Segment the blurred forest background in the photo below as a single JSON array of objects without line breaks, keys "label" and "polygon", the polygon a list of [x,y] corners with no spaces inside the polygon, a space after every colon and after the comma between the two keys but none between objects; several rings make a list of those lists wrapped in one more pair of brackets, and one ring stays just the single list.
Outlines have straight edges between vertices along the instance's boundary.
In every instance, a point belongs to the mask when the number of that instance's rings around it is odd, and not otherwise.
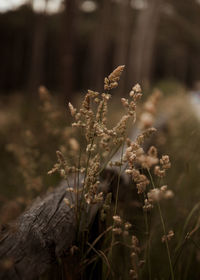
[{"label": "blurred forest background", "polygon": [[1,94],[11,94],[17,91],[25,92],[30,95],[37,91],[39,85],[44,84],[48,88],[70,99],[73,93],[87,88],[102,89],[103,77],[118,65],[125,63],[127,70],[120,88],[123,91],[130,88],[134,82],[139,82],[147,89],[158,81],[165,79],[173,79],[191,87],[200,79],[200,1],[194,0],[107,0],[86,1],[82,0],[70,0],[60,1],[59,9],[55,11],[48,11],[48,5],[55,0],[41,0],[42,7],[39,11],[34,9],[34,0],[26,0],[23,5],[0,14],[0,36],[1,40],[0,49],[0,90]]}]

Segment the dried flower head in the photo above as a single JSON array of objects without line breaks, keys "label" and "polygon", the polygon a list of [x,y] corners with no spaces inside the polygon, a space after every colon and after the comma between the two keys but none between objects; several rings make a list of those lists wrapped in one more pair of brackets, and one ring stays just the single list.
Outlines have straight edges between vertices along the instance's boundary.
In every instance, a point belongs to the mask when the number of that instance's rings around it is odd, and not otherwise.
[{"label": "dried flower head", "polygon": [[143,209],[146,211],[150,211],[153,207],[152,201],[151,203],[147,198],[146,200],[145,198],[144,203]]},{"label": "dried flower head", "polygon": [[50,96],[49,92],[45,86],[41,85],[38,90],[39,92],[39,96],[41,100],[49,100]]},{"label": "dried flower head", "polygon": [[122,224],[122,220],[120,216],[115,215],[114,217],[113,215],[113,219],[116,224],[121,225]]},{"label": "dried flower head", "polygon": [[123,65],[119,66],[108,76],[109,77],[104,79],[104,90],[110,90],[117,87],[118,86],[118,82],[123,71],[125,66]]},{"label": "dried flower head", "polygon": [[75,138],[70,138],[69,140],[69,144],[72,150],[76,152],[79,151],[80,147],[79,143],[78,142]]},{"label": "dried flower head", "polygon": [[170,168],[171,166],[170,159],[169,161],[169,156],[167,155],[163,155],[161,159],[160,158],[160,163],[163,169],[166,170]]},{"label": "dried flower head", "polygon": [[148,199],[148,203],[154,203],[159,201],[163,199],[169,199],[173,197],[174,195],[172,191],[170,189],[169,191],[166,185],[164,186],[163,186],[159,188],[155,188],[149,191],[147,195]]},{"label": "dried flower head", "polygon": [[130,229],[132,225],[128,222],[126,222],[124,226],[126,230],[129,230]]},{"label": "dried flower head", "polygon": [[156,89],[148,99],[144,105],[143,108],[143,112],[140,117],[139,121],[139,125],[142,130],[145,129],[152,127],[155,121],[156,110],[157,104],[161,96],[161,92],[160,91]]},{"label": "dried flower head", "polygon": [[113,228],[112,230],[114,234],[121,235],[123,231],[122,230],[121,228],[115,227],[117,228]]},{"label": "dried flower head", "polygon": [[74,117],[77,111],[77,108],[76,110],[70,102],[68,104],[70,111],[70,112],[72,116],[73,117]]},{"label": "dried flower head", "polygon": [[170,230],[167,235],[162,236],[162,242],[170,241],[174,236],[174,234],[173,230]]},{"label": "dried flower head", "polygon": [[154,170],[154,174],[159,177],[161,178],[165,176],[166,172],[165,174],[165,170],[162,170],[160,166],[156,165],[158,166],[155,166]]}]

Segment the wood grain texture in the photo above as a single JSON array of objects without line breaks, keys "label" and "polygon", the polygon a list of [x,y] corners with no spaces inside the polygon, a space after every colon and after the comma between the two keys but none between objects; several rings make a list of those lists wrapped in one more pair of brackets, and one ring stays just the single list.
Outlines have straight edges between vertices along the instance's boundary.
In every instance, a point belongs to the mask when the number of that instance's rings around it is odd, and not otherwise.
[{"label": "wood grain texture", "polygon": [[63,200],[68,194],[64,186],[62,186],[50,193],[43,199],[37,199],[30,209],[25,212],[18,220],[12,230],[2,235],[0,242],[0,258],[3,263],[9,260],[13,262],[10,268],[4,269],[1,266],[0,273],[0,279],[13,279],[11,280],[20,279],[35,279],[49,269],[53,263],[55,263],[56,258],[60,256],[63,250],[67,250],[73,243],[76,231],[76,222],[73,209],[70,209]]}]

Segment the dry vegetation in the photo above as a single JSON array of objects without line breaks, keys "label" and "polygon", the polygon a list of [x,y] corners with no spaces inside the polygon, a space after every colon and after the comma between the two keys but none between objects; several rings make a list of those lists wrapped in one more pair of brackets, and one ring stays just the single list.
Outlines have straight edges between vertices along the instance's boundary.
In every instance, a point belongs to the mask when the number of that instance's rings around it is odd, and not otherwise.
[{"label": "dry vegetation", "polygon": [[[63,179],[66,185],[66,191],[72,195],[72,200],[65,199],[66,207],[73,208],[78,226],[76,242],[70,250],[72,255],[77,251],[79,261],[76,268],[84,279],[198,279],[200,272],[198,265],[200,261],[199,219],[200,203],[198,175],[200,167],[199,160],[199,141],[200,137],[199,122],[193,112],[189,98],[185,92],[179,89],[174,96],[161,97],[161,92],[155,89],[143,105],[137,105],[142,96],[141,87],[137,84],[131,90],[128,97],[120,99],[125,112],[120,109],[121,118],[113,124],[116,119],[116,111],[108,109],[113,89],[117,87],[124,66],[119,66],[104,80],[104,94],[88,90],[80,106],[77,104],[78,109],[69,102],[69,108],[73,121],[71,128],[65,119],[64,109],[44,87],[39,87],[40,103],[28,104],[19,97],[7,103],[7,110],[0,115],[1,157],[3,164],[1,168],[1,225],[14,219],[28,206],[34,198],[48,189],[53,188]],[[89,233],[90,229],[87,222],[91,204],[101,204],[99,219],[101,233],[96,233],[91,244]],[[112,193],[105,194],[100,183],[106,171],[113,172],[116,177]],[[74,185],[69,185],[69,178],[74,180]],[[136,106],[139,106],[138,115],[136,119]],[[55,153],[57,149],[57,163],[55,163]],[[68,279],[66,274],[62,279]]]}]

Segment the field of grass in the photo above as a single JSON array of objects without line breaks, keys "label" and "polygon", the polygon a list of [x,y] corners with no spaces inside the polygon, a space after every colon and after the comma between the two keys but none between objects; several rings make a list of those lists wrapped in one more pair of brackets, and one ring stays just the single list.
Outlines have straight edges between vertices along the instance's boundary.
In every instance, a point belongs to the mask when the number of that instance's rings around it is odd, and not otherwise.
[{"label": "field of grass", "polygon": [[[199,178],[200,166],[200,122],[197,117],[190,99],[190,95],[183,86],[170,82],[159,83],[159,90],[154,88],[150,94],[143,94],[139,85],[135,85],[127,96],[122,98],[112,97],[112,93],[118,84],[123,67],[118,67],[105,81],[104,86],[105,94],[90,91],[77,98],[77,104],[61,104],[55,95],[51,95],[43,86],[39,90],[39,98],[31,101],[19,94],[0,100],[0,146],[1,164],[0,180],[1,184],[0,197],[0,221],[2,225],[15,220],[32,202],[37,196],[42,195],[48,190],[54,189],[64,179],[68,191],[79,196],[73,206],[66,198],[66,207],[72,207],[76,213],[78,228],[76,244],[80,255],[78,267],[85,267],[80,279],[174,279],[179,280],[200,279],[200,241],[199,237],[200,221],[200,182]],[[101,204],[99,220],[103,225],[103,229],[106,233],[103,242],[92,245],[89,241],[87,224],[88,206],[92,204]],[[108,171],[117,174],[111,197],[98,191],[102,175]],[[75,186],[68,186],[68,177],[74,178]],[[93,252],[88,261],[87,252],[89,248]],[[102,232],[93,237],[94,241]],[[68,279],[66,274],[62,279]],[[79,176],[84,179],[79,181]]]}]

